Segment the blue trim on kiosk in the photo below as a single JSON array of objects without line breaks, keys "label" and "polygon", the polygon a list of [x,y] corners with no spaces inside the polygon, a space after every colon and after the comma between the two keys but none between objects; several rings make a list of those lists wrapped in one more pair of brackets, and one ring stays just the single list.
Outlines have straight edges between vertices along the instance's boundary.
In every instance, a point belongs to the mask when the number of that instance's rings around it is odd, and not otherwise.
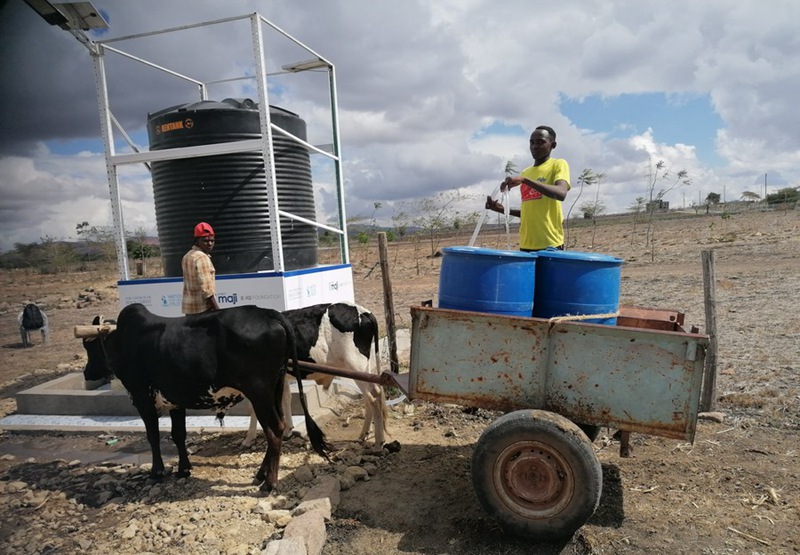
[{"label": "blue trim on kiosk", "polygon": [[[340,264],[338,265],[329,265],[312,268],[294,270],[283,272],[267,271],[250,273],[217,275],[215,280],[220,281],[235,279],[251,279],[283,277],[292,277],[345,268],[351,268],[352,264]],[[148,278],[132,280],[118,280],[118,285],[136,285],[166,283],[176,283],[184,281],[181,277],[164,277],[160,278]]]}]

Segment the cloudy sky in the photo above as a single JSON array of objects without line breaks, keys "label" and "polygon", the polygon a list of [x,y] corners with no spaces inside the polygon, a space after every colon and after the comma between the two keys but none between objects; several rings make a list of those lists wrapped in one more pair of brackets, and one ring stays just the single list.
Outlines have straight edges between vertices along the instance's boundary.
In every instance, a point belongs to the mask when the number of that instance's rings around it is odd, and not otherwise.
[{"label": "cloudy sky", "polygon": [[[574,188],[564,205],[568,210],[578,197],[577,178],[585,167],[607,175],[598,188],[584,189],[577,205],[598,195],[608,212],[621,212],[647,193],[649,168],[661,159],[672,173],[686,169],[693,184],[673,190],[665,198],[674,206],[690,206],[714,192],[735,201],[745,192],[767,192],[800,184],[800,62],[799,3],[795,0],[751,1],[583,1],[541,2],[529,0],[350,1],[140,0],[135,2],[93,0],[111,26],[101,34],[90,32],[92,40],[105,40],[256,12],[335,64],[348,216],[386,221],[421,198],[455,190],[463,200],[454,211],[482,210],[481,198],[495,189],[509,160],[521,168],[531,163],[526,138],[537,124],[551,125],[559,133],[555,155],[569,161]],[[110,225],[110,206],[92,64],[88,50],[67,32],[46,23],[21,0],[0,1],[0,251],[45,237],[74,238],[76,224]],[[110,45],[154,63],[206,81],[253,74],[249,24],[238,22],[148,39],[133,39]],[[198,100],[196,90],[120,56],[107,56],[112,113],[139,148],[147,149],[146,114],[171,106]],[[270,101],[298,113],[309,125],[309,141],[318,145],[327,142],[326,89],[314,75],[270,82]],[[126,228],[155,230],[152,185],[142,166],[128,166],[120,174]],[[273,31],[266,36],[268,69],[311,57]],[[210,89],[212,98],[257,96],[251,79],[222,83]],[[315,167],[318,213],[329,214],[332,207],[329,172]]]}]

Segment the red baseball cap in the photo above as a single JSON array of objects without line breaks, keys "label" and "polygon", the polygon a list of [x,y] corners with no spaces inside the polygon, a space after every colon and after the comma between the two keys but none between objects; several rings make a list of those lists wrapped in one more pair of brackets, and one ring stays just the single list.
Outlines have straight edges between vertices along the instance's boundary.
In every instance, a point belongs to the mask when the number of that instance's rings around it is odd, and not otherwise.
[{"label": "red baseball cap", "polygon": [[213,236],[215,235],[213,228],[209,224],[205,222],[200,222],[195,226],[194,231],[194,237],[196,238],[200,237]]}]

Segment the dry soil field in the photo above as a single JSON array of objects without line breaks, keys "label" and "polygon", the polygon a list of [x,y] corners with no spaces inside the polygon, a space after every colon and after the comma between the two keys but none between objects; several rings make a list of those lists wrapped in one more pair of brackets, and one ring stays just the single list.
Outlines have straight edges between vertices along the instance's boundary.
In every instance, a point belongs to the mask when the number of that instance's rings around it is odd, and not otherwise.
[{"label": "dry soil field", "polygon": [[[358,406],[349,407],[325,424],[326,434],[343,451],[339,460],[365,467],[370,477],[341,492],[341,501],[327,527],[328,538],[322,552],[328,555],[449,554],[513,555],[532,554],[671,553],[800,553],[800,313],[800,211],[692,218],[656,223],[656,259],[644,249],[642,225],[634,231],[630,223],[598,226],[593,240],[590,226],[570,229],[570,248],[614,254],[624,259],[621,303],[685,311],[687,323],[705,327],[701,250],[715,249],[719,356],[716,410],[723,414],[722,422],[701,420],[694,444],[634,434],[634,457],[622,459],[608,429],[593,443],[603,467],[604,488],[599,510],[571,539],[552,545],[511,538],[481,511],[472,489],[469,472],[472,445],[496,414],[453,406],[420,403],[396,407],[389,422],[391,436],[402,444],[401,452],[373,457],[349,443],[360,429]],[[139,552],[260,553],[268,538],[280,536],[280,529],[262,518],[264,500],[248,482],[260,454],[238,449],[241,434],[212,431],[194,435],[194,476],[186,482],[168,478],[161,484],[149,484],[137,466],[112,460],[122,453],[148,453],[140,434],[117,434],[111,446],[105,434],[27,433],[1,432],[0,453],[30,449],[33,458],[0,456],[0,551],[18,553]],[[14,413],[16,391],[80,368],[84,357],[80,344],[71,337],[72,325],[87,323],[94,314],[114,315],[118,310],[113,272],[47,275],[16,271],[0,273],[0,415]],[[409,306],[436,296],[440,258],[424,258],[425,243],[418,259],[412,244],[389,245],[397,324],[409,326]],[[289,508],[313,480],[334,470],[295,441],[287,446],[278,494]],[[375,246],[353,248],[355,299],[383,317],[382,284]],[[25,300],[35,300],[46,307],[52,330],[51,343],[22,350],[14,319]],[[479,240],[489,248],[516,248],[504,235],[485,235]],[[441,244],[466,244],[463,236]]]}]

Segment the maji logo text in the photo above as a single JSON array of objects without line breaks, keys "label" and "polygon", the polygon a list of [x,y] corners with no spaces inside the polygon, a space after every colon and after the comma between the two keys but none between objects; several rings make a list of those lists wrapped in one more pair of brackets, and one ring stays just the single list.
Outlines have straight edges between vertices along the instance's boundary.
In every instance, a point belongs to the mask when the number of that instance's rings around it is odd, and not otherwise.
[{"label": "maji logo text", "polygon": [[230,295],[221,294],[223,295],[218,295],[218,303],[221,304],[236,305],[238,302],[238,298],[237,293],[234,293]]}]

